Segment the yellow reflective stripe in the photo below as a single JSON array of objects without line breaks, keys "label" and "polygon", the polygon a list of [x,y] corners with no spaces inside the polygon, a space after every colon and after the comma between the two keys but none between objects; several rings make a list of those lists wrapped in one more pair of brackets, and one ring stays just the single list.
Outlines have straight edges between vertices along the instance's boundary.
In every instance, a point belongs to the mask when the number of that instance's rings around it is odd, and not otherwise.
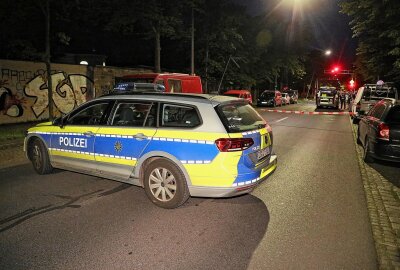
[{"label": "yellow reflective stripe", "polygon": [[132,160],[127,159],[123,159],[115,157],[113,158],[111,157],[99,156],[97,154],[95,158],[96,162],[103,162],[117,164],[123,165],[134,166],[136,165],[137,161],[136,159],[130,159]]},{"label": "yellow reflective stripe", "polygon": [[62,151],[51,149],[51,150],[49,149],[51,155],[63,156],[66,157],[82,159],[89,160],[94,160],[93,154],[88,153],[90,152],[82,153],[76,153],[64,151]]}]

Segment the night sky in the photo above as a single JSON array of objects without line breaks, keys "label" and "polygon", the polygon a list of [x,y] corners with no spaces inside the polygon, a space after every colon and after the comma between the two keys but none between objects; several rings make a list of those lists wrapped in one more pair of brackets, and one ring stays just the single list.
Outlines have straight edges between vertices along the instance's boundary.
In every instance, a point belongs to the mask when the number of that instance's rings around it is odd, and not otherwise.
[{"label": "night sky", "polygon": [[355,59],[356,40],[352,38],[352,33],[349,24],[349,18],[339,12],[338,0],[244,0],[233,0],[235,3],[246,6],[249,14],[254,15],[259,15],[263,12],[282,12],[289,16],[293,16],[293,7],[295,2],[295,16],[294,20],[301,25],[307,25],[311,26],[315,39],[312,43],[312,49],[316,49],[322,52],[327,49],[331,49],[333,53],[331,57],[332,62],[341,63],[343,69],[351,69],[353,63]]}]

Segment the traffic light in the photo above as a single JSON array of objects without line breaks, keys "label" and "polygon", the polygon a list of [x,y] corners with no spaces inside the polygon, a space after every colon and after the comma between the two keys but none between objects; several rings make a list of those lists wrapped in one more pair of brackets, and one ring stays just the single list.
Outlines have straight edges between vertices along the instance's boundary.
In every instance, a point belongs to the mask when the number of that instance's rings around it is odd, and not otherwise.
[{"label": "traffic light", "polygon": [[332,67],[331,72],[331,73],[336,74],[340,72],[341,70],[340,66],[336,65]]}]

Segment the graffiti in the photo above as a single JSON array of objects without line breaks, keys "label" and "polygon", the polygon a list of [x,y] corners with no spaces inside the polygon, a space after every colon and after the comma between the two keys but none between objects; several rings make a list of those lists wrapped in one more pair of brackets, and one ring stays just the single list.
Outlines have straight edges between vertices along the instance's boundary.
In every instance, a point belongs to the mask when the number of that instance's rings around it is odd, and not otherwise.
[{"label": "graffiti", "polygon": [[[86,96],[89,85],[93,86],[93,82],[86,76],[79,74],[71,74],[67,76],[62,72],[59,72],[51,75],[52,79],[52,96],[55,106],[61,113],[66,114],[76,107],[87,101],[87,96]],[[25,85],[24,92],[26,96],[36,98],[31,108],[34,114],[37,118],[45,112],[49,104],[48,96],[47,75],[42,74],[35,77]]]},{"label": "graffiti", "polygon": [[4,86],[8,83],[5,81],[0,80],[0,112],[5,115],[12,117],[19,117],[23,114],[24,110],[22,105],[23,103],[23,99],[13,94],[11,90],[12,89],[10,89]]}]

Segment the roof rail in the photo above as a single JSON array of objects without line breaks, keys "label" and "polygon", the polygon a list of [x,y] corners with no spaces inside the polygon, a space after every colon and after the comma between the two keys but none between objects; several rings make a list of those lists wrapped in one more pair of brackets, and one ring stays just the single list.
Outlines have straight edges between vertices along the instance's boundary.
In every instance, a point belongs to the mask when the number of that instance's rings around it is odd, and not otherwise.
[{"label": "roof rail", "polygon": [[126,95],[130,96],[141,95],[160,96],[167,96],[186,97],[202,99],[209,99],[208,97],[200,94],[188,93],[172,93],[168,92],[168,93],[163,92],[159,92],[141,91],[136,90],[134,91],[112,92],[104,95],[101,97],[120,96]]}]

